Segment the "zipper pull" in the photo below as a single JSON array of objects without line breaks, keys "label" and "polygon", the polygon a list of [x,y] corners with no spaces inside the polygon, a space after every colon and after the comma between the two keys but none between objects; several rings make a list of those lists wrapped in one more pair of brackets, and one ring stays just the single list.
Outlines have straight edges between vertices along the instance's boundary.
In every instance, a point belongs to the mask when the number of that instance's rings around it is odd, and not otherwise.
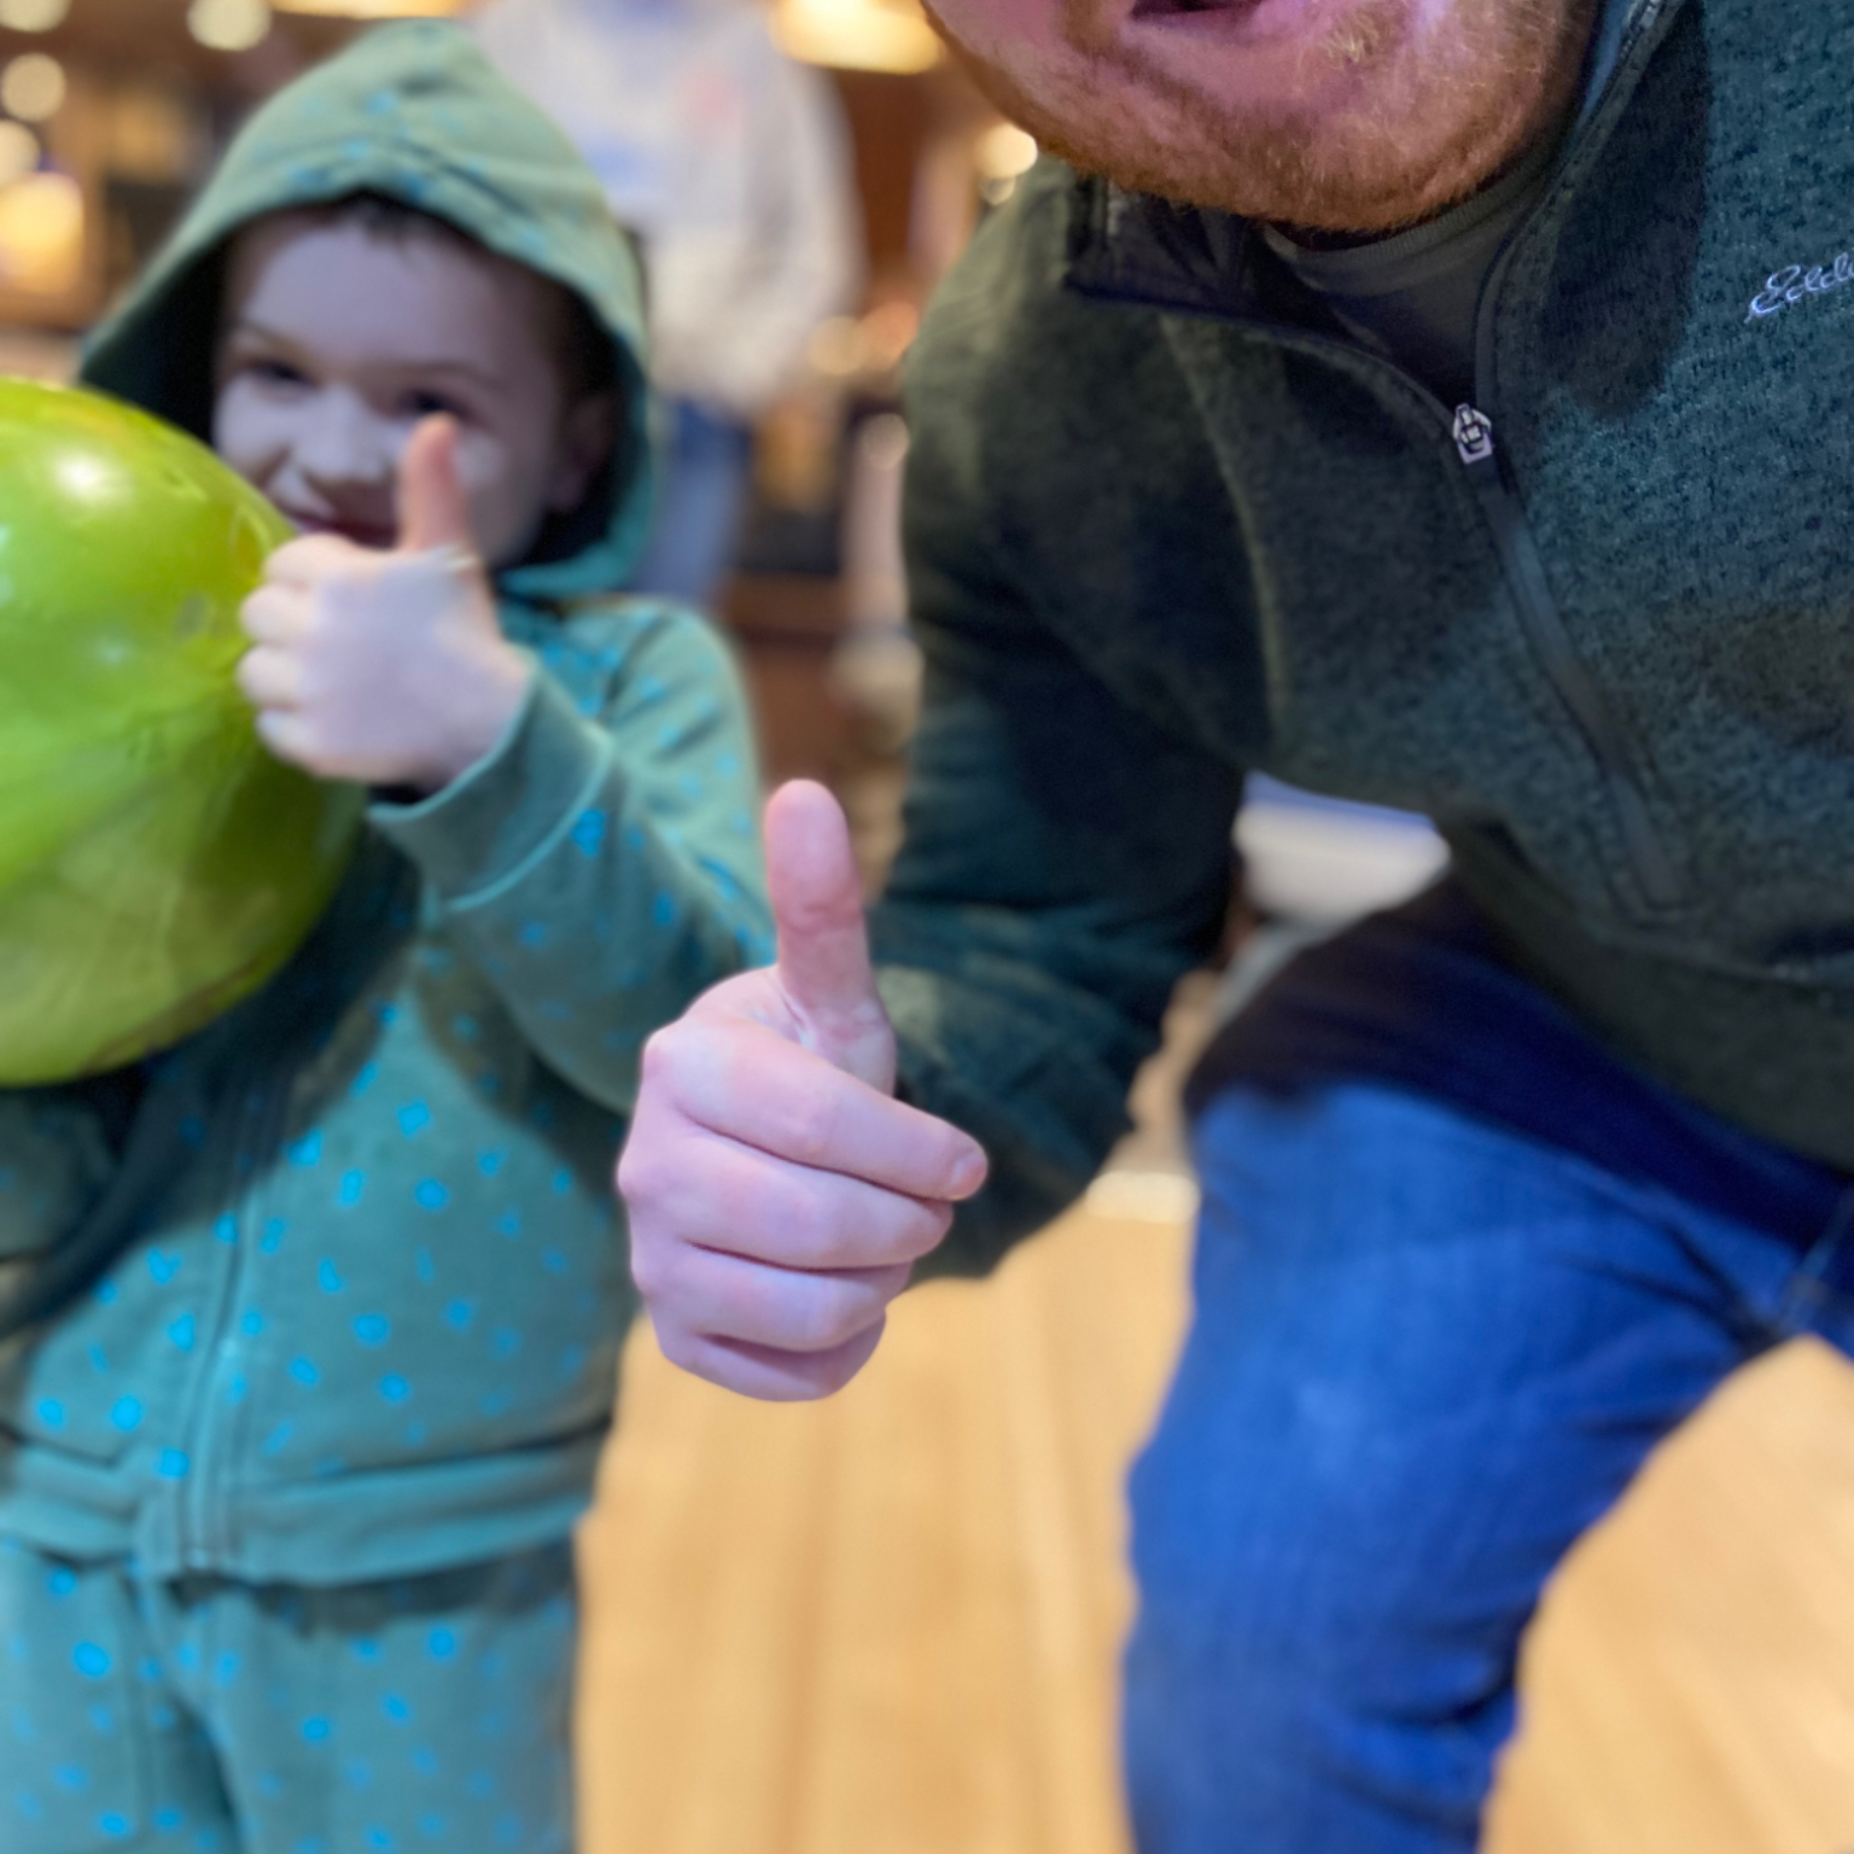
[{"label": "zipper pull", "polygon": [[1462,465],[1472,467],[1492,462],[1495,455],[1494,427],[1491,420],[1471,403],[1463,403],[1457,408],[1452,428],[1452,433]]}]

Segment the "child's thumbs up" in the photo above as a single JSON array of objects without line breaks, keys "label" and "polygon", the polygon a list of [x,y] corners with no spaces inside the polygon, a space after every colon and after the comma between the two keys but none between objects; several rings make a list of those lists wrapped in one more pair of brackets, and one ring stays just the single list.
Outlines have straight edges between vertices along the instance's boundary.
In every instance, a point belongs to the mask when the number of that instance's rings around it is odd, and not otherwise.
[{"label": "child's thumbs up", "polygon": [[413,431],[402,452],[398,470],[399,551],[414,554],[452,547],[474,555],[476,544],[468,496],[461,480],[458,461],[459,429],[454,419],[440,415],[424,418]]},{"label": "child's thumbs up", "polygon": [[765,839],[770,894],[778,933],[777,980],[810,1045],[837,1067],[887,1094],[894,1090],[895,1039],[876,986],[869,948],[860,884],[844,813],[829,792],[812,782],[794,782],[777,791],[766,810]]},{"label": "child's thumbs up", "polygon": [[520,711],[533,674],[532,664],[504,638],[458,465],[458,427],[447,417],[420,421],[401,455],[398,474],[398,546],[387,553],[331,535],[308,536],[281,547],[268,564],[265,583],[245,604],[241,618],[253,645],[239,667],[239,683],[256,710],[259,735],[277,756],[320,777],[434,793],[448,786],[492,752]]}]

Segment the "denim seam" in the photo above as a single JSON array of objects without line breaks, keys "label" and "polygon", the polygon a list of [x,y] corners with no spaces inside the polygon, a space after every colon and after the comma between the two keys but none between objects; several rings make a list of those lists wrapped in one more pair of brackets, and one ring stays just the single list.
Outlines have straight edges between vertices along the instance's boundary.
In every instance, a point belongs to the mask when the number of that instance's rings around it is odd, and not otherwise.
[{"label": "denim seam", "polygon": [[1854,1308],[1854,1296],[1828,1285],[1827,1274],[1837,1257],[1854,1244],[1854,1186],[1844,1192],[1824,1231],[1793,1276],[1776,1315],[1784,1336],[1793,1337],[1814,1330],[1822,1312],[1836,1303]]}]

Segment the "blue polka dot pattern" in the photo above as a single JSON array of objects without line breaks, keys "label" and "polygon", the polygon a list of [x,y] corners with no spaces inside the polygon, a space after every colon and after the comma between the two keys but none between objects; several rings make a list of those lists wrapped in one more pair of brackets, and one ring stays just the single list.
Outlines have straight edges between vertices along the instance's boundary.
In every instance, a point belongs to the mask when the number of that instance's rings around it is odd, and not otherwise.
[{"label": "blue polka dot pattern", "polygon": [[241,1795],[250,1845],[297,1850],[328,1835],[331,1792],[357,1798],[338,1845],[435,1846],[493,1818],[519,1824],[523,1854],[569,1854],[571,1844],[570,1719],[575,1621],[570,1550],[563,1543],[515,1558],[385,1585],[299,1591],[218,1583],[204,1589],[138,1583],[119,1566],[70,1567],[20,1547],[0,1553],[0,1614],[13,1619],[0,1665],[0,1717],[30,1757],[0,1756],[0,1846],[9,1854],[54,1854],[103,1839],[184,1838],[175,1847],[234,1851],[243,1843],[226,1809],[227,1791]]},{"label": "blue polka dot pattern", "polygon": [[572,840],[585,857],[596,857],[603,848],[609,834],[609,818],[605,812],[596,809],[584,812],[574,826]]}]

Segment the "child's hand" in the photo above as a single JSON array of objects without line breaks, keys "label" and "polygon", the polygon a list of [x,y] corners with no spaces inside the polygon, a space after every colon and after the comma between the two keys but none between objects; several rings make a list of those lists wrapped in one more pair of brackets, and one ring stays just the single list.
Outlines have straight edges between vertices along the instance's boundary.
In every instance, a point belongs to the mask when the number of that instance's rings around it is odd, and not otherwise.
[{"label": "child's hand", "polygon": [[527,660],[502,636],[489,580],[475,547],[467,499],[457,473],[455,424],[436,416],[418,424],[399,463],[399,545],[384,553],[329,534],[306,537],[281,547],[269,562],[265,584],[246,601],[241,621],[254,646],[238,667],[239,686],[258,711],[257,732],[273,754],[319,777],[437,792],[487,757],[520,708],[532,670]]}]

